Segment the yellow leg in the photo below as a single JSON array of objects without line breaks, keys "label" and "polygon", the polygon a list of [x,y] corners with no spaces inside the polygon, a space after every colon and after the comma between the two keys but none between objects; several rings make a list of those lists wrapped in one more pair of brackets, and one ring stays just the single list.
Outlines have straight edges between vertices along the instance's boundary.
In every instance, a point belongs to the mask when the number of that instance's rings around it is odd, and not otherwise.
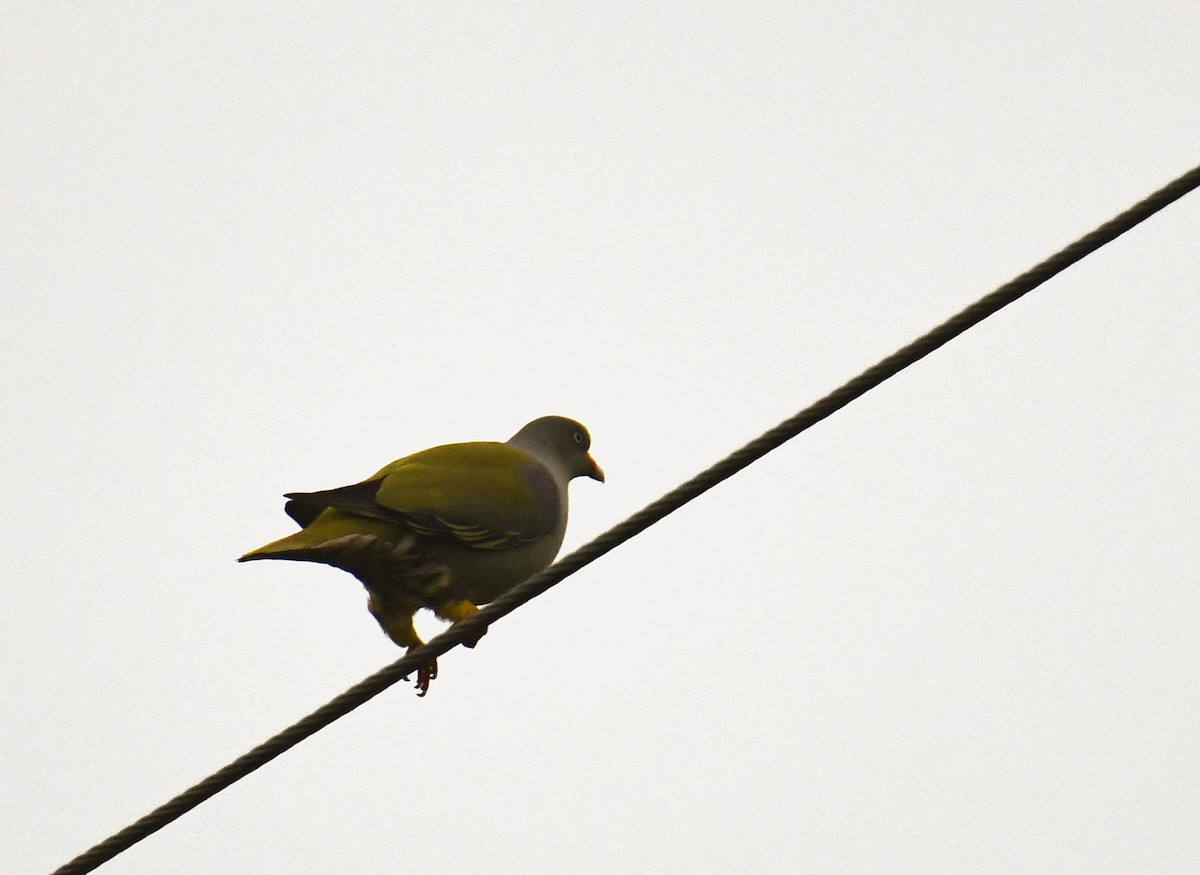
[{"label": "yellow leg", "polygon": [[375,594],[371,594],[368,601],[368,608],[378,622],[382,629],[394,643],[401,647],[410,648],[424,644],[413,627],[413,615],[417,607],[406,605],[397,605],[380,598]]},{"label": "yellow leg", "polygon": [[436,616],[449,622],[456,622],[478,612],[478,607],[469,601],[463,600],[462,601],[452,602],[442,604],[433,609]]},{"label": "yellow leg", "polygon": [[[368,607],[390,639],[399,646],[410,649],[424,644],[413,627],[413,616],[418,606],[404,603],[397,604],[379,596],[375,593],[370,593]],[[437,675],[437,661],[433,660],[419,667],[417,673],[416,688],[419,696],[425,696],[431,682]]]},{"label": "yellow leg", "polygon": [[[463,600],[461,601],[444,603],[433,609],[436,616],[450,622],[457,622],[478,612],[479,608],[470,601]],[[486,628],[473,639],[463,642],[464,646],[470,648],[474,647],[486,632]]]}]

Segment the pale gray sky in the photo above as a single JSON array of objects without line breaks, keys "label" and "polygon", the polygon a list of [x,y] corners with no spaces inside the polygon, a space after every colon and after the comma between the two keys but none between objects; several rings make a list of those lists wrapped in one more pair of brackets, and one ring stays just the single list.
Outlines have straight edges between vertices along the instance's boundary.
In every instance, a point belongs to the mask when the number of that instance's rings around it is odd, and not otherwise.
[{"label": "pale gray sky", "polygon": [[[570,4],[12,3],[0,28],[0,325],[0,437],[3,447],[0,869],[36,873],[61,864],[395,658],[352,577],[320,566],[233,563],[238,554],[289,531],[280,493],[346,484],[413,450],[452,440],[506,438],[534,415],[563,412],[587,423],[609,483],[576,482],[567,548],[577,545],[1200,160],[1195,4],[1180,3]],[[475,650],[450,653],[428,699],[399,685],[105,866],[104,873],[1193,872],[1200,857],[1200,294],[1200,201],[1193,195],[502,622]]]}]

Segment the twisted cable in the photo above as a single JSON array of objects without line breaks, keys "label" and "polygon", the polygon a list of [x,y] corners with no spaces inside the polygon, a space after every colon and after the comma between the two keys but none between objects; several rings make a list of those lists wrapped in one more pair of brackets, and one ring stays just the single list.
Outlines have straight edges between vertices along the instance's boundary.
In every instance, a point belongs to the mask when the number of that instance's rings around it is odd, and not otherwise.
[{"label": "twisted cable", "polygon": [[459,644],[476,641],[486,627],[626,541],[919,360],[1188,193],[1200,186],[1200,170],[1198,166],[979,300],[798,413],[779,424],[584,545],[417,648],[358,683],[312,713],[59,868],[53,875],[83,875],[150,835]]}]

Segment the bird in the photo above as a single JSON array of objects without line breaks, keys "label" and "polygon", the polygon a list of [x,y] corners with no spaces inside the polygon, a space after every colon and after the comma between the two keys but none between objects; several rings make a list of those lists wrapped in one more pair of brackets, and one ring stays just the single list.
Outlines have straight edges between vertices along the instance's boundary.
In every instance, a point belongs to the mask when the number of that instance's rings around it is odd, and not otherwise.
[{"label": "bird", "polygon": [[[413,625],[414,614],[423,607],[447,622],[456,622],[552,563],[561,546],[567,526],[569,481],[582,475],[604,483],[605,474],[590,454],[590,432],[577,421],[561,416],[544,416],[529,422],[506,442],[482,441],[439,445],[396,460],[361,482],[324,491],[286,493],[285,513],[302,529],[242,555],[238,562],[273,559],[321,563],[349,572],[361,582],[368,593],[368,608],[386,635],[397,645],[410,650],[423,644]],[[436,659],[418,670],[416,689],[424,697],[437,673]]]}]

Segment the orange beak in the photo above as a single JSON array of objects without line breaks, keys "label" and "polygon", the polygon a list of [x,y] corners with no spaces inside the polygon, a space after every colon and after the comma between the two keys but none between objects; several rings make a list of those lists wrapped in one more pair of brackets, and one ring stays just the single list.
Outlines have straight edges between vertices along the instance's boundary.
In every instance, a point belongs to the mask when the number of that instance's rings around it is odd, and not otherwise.
[{"label": "orange beak", "polygon": [[588,454],[587,459],[589,468],[587,476],[600,482],[605,482],[605,475],[603,471],[590,454]]}]

